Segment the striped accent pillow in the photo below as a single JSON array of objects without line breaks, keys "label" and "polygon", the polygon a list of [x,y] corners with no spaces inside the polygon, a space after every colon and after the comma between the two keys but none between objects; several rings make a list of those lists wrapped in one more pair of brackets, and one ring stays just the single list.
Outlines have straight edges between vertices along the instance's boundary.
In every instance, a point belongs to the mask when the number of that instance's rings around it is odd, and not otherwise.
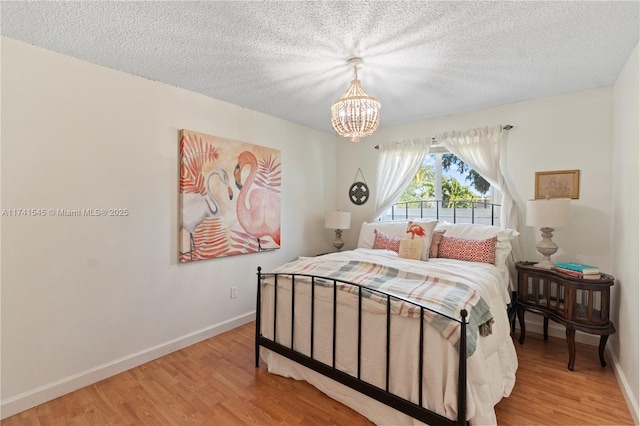
[{"label": "striped accent pillow", "polygon": [[446,258],[494,264],[495,262],[495,249],[497,241],[497,236],[483,240],[478,240],[455,237],[451,237],[443,236],[442,240],[438,248],[438,258]]},{"label": "striped accent pillow", "polygon": [[442,230],[443,231],[434,231],[432,234],[428,257],[431,258],[437,258],[438,256],[438,252],[439,246],[446,231]]},{"label": "striped accent pillow", "polygon": [[401,239],[387,234],[376,229],[374,231],[374,240],[372,248],[375,249],[384,249],[399,252],[400,248],[400,243]]}]

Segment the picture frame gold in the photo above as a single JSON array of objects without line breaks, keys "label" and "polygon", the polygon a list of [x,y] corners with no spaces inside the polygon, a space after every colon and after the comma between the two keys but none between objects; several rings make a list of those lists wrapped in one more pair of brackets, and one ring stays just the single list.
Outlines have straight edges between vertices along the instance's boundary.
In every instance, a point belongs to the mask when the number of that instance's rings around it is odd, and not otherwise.
[{"label": "picture frame gold", "polygon": [[535,172],[535,199],[556,198],[562,198],[579,199],[579,180],[580,170],[563,170],[561,171],[549,171]]}]

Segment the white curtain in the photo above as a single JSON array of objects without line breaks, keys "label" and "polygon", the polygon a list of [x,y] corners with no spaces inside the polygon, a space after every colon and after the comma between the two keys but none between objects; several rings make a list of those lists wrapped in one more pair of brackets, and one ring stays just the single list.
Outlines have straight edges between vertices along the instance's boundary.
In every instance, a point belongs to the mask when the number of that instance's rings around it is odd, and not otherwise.
[{"label": "white curtain", "polygon": [[[451,131],[436,136],[436,141],[442,143],[444,147],[454,154],[477,172],[494,187],[501,191],[502,195],[500,214],[500,222],[502,227],[514,229],[521,233],[520,215],[518,207],[510,193],[500,167],[500,144],[507,134],[501,125],[496,126],[469,130],[465,132]],[[522,250],[518,236],[512,242],[512,260],[519,262],[522,258]]]},{"label": "white curtain", "polygon": [[412,141],[407,140],[400,142],[392,142],[379,145],[380,155],[377,170],[376,198],[375,214],[372,220],[376,220],[384,214],[400,196],[405,190],[419,169],[427,155],[432,142],[431,138],[423,139],[417,138]]}]

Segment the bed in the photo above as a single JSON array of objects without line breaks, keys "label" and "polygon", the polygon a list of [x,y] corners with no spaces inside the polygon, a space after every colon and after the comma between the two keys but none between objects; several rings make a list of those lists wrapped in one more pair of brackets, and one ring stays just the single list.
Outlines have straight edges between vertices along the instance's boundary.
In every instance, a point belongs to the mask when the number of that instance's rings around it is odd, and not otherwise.
[{"label": "bed", "polygon": [[[515,231],[486,225],[452,224],[433,221],[363,223],[357,249],[314,257],[303,257],[266,273],[258,269],[256,336],[256,368],[262,358],[271,373],[309,382],[324,393],[357,411],[378,425],[496,424],[494,405],[513,390],[517,363],[506,307],[510,300],[507,260]],[[423,226],[423,244],[419,254],[397,249],[395,242],[407,240],[407,232],[417,223]]]}]

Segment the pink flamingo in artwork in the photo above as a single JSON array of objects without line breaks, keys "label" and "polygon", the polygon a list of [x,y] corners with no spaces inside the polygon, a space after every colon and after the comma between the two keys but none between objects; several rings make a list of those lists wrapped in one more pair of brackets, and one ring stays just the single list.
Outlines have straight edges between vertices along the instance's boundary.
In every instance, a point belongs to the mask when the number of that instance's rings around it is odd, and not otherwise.
[{"label": "pink flamingo in artwork", "polygon": [[424,237],[426,233],[424,227],[418,224],[412,223],[407,229],[406,233],[411,233],[412,235],[412,239],[415,239],[416,234],[417,235],[421,237]]},{"label": "pink flamingo in artwork", "polygon": [[[254,154],[249,151],[243,151],[238,157],[238,163],[234,171],[234,179],[239,190],[236,212],[239,223],[247,233],[257,239],[260,248],[260,238],[269,237],[280,247],[280,193],[279,189],[280,183],[280,176],[279,163],[277,164],[272,159],[262,160],[259,167],[258,162]],[[247,165],[251,168],[244,183],[242,183],[242,169]]]}]

